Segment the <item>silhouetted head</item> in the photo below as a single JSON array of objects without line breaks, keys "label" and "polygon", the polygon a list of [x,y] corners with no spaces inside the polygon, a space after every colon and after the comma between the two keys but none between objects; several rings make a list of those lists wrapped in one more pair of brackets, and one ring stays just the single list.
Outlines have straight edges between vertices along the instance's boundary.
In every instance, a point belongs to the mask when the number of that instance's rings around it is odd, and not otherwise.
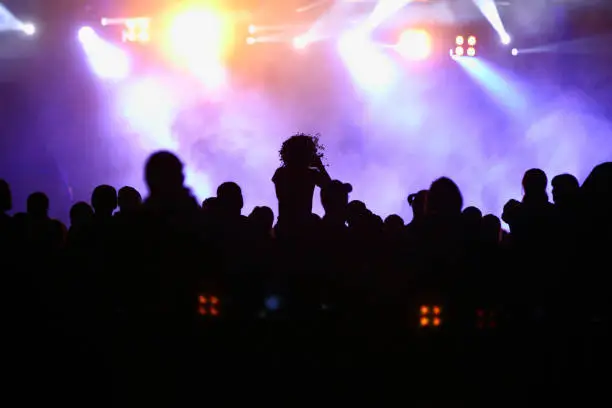
[{"label": "silhouetted head", "polygon": [[47,195],[41,192],[35,192],[30,195],[27,200],[27,212],[31,217],[36,218],[47,218],[50,204]]},{"label": "silhouetted head", "polygon": [[500,219],[496,216],[492,214],[486,214],[482,219],[482,235],[485,242],[495,243],[499,243],[501,236],[501,223]]},{"label": "silhouetted head", "polygon": [[426,209],[428,190],[421,190],[414,194],[410,194],[407,199],[408,203],[411,207],[413,211],[413,219],[420,219],[425,215]]},{"label": "silhouetted head", "polygon": [[580,186],[578,181],[576,177],[570,174],[562,174],[554,177],[551,182],[552,188],[553,203],[558,204],[562,204],[568,202],[574,201],[577,197],[580,190]]},{"label": "silhouetted head", "polygon": [[225,213],[240,215],[242,209],[244,204],[241,188],[236,182],[224,182],[217,189],[217,202],[219,206],[219,209]]},{"label": "silhouetted head", "polygon": [[184,181],[183,164],[176,155],[167,151],[161,151],[155,153],[149,157],[145,167],[145,178],[151,195],[158,196],[175,196],[184,192]]},{"label": "silhouetted head", "polygon": [[322,158],[324,148],[320,145],[318,136],[303,134],[296,134],[288,139],[283,143],[279,153],[282,164],[287,167],[298,168],[306,168],[312,166],[317,160]]},{"label": "silhouetted head", "polygon": [[547,197],[546,189],[548,181],[545,173],[542,169],[533,168],[525,172],[522,182],[525,197]]},{"label": "silhouetted head", "polygon": [[266,206],[256,206],[253,210],[249,216],[249,220],[252,226],[259,232],[269,234],[272,230],[273,225],[274,221],[274,215],[273,210]]},{"label": "silhouetted head", "polygon": [[205,199],[202,203],[202,209],[204,213],[208,215],[215,215],[218,209],[218,201],[217,197],[210,197]]},{"label": "silhouetted head", "polygon": [[129,186],[123,186],[118,192],[118,205],[121,212],[127,213],[136,211],[142,203],[142,197],[140,193],[134,188]]},{"label": "silhouetted head", "polygon": [[400,216],[396,214],[392,214],[387,217],[384,221],[384,227],[386,232],[391,233],[398,233],[402,231],[404,227],[405,226],[404,221]]},{"label": "silhouetted head", "polygon": [[360,220],[364,220],[365,217],[367,217],[369,212],[365,204],[361,201],[357,200],[352,200],[354,201],[349,202],[347,206],[347,220],[350,226],[358,225]]},{"label": "silhouetted head", "polygon": [[426,206],[428,215],[460,215],[462,210],[463,202],[461,193],[456,183],[449,178],[445,177],[441,177],[433,182],[430,187],[427,197],[427,204]]},{"label": "silhouetted head", "polygon": [[91,199],[91,203],[96,215],[109,216],[114,212],[117,207],[117,192],[115,188],[109,185],[100,185],[95,188],[92,194]]},{"label": "silhouetted head", "polygon": [[320,192],[320,197],[322,205],[325,211],[326,215],[330,216],[344,216],[349,200],[349,195],[352,191],[352,185],[348,183],[343,183],[338,180],[333,180],[322,188]]},{"label": "silhouetted head", "polygon": [[70,214],[70,221],[72,227],[79,227],[86,224],[90,222],[94,215],[93,208],[87,203],[82,201],[76,203],[71,207]]},{"label": "silhouetted head", "polygon": [[503,208],[502,217],[503,221],[507,223],[511,228],[517,220],[520,213],[521,203],[515,199],[511,199],[505,204]]},{"label": "silhouetted head", "polygon": [[474,206],[469,206],[464,209],[462,213],[463,218],[467,223],[474,224],[479,224],[482,218],[482,214],[481,210]]},{"label": "silhouetted head", "polygon": [[12,196],[9,184],[4,180],[0,178],[0,213],[4,213],[12,209]]},{"label": "silhouetted head", "polygon": [[612,162],[606,162],[595,167],[584,182],[581,188],[582,193],[588,206],[597,212],[599,216],[605,216],[604,211],[609,217],[611,213],[610,209],[612,206]]}]

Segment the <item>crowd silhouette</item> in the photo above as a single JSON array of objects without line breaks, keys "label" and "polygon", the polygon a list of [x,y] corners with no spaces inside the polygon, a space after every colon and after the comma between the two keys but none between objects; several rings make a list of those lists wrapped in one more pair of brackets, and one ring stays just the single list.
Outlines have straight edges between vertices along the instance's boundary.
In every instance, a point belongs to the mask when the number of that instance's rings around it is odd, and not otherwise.
[{"label": "crowd silhouette", "polygon": [[[227,401],[247,398],[231,389],[237,384],[250,384],[249,397],[301,390],[301,396],[344,390],[355,396],[379,382],[406,398],[428,402],[437,395],[450,404],[481,391],[466,391],[464,383],[477,382],[490,392],[494,383],[526,384],[520,398],[575,380],[577,371],[587,381],[605,359],[584,350],[597,350],[597,339],[607,338],[609,252],[612,247],[612,162],[597,165],[582,185],[570,173],[553,176],[551,201],[547,195],[548,177],[541,169],[528,169],[521,180],[525,196],[507,201],[501,218],[510,228],[504,232],[499,218],[473,207],[464,208],[461,190],[450,178],[442,177],[407,198],[414,216],[408,225],[396,214],[381,218],[360,201],[350,200],[353,187],[328,175],[318,138],[298,133],[284,142],[280,151],[281,164],[272,177],[278,200],[277,216],[270,207],[258,206],[247,216],[243,214],[243,194],[238,183],[225,182],[200,205],[185,184],[183,163],[173,153],[162,151],[150,156],[143,171],[149,191],[144,199],[135,188],[100,185],[93,191],[90,202],[77,202],[70,208],[70,227],[49,217],[50,199],[41,191],[29,195],[26,212],[9,215],[13,206],[9,184],[0,180],[0,232],[8,353],[13,381],[24,389],[45,389],[26,398],[91,398],[102,400],[178,404],[178,398],[222,397]],[[316,186],[320,188],[323,217],[311,213]],[[434,390],[453,383],[456,391]],[[410,381],[417,391],[405,391]],[[404,384],[392,386],[391,377]]]}]

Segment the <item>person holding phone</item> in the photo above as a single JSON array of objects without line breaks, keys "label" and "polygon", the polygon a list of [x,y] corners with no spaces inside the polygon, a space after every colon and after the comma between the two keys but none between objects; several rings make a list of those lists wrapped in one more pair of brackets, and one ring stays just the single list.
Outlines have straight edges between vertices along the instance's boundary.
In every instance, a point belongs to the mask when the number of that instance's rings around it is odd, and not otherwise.
[{"label": "person holding phone", "polygon": [[305,134],[298,134],[291,137],[284,142],[280,151],[281,166],[276,171],[272,179],[274,184],[278,201],[278,224],[284,228],[293,229],[305,225],[312,216],[312,207],[315,185],[321,188],[331,181],[323,163],[323,148],[319,143],[318,137]]}]

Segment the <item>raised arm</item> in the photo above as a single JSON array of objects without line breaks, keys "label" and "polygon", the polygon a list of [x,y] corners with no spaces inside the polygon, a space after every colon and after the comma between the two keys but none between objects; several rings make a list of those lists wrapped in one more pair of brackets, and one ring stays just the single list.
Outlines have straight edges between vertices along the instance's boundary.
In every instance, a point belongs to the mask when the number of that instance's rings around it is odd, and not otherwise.
[{"label": "raised arm", "polygon": [[314,168],[319,171],[319,176],[317,179],[317,186],[321,188],[331,182],[331,178],[321,160],[318,156],[314,164]]}]

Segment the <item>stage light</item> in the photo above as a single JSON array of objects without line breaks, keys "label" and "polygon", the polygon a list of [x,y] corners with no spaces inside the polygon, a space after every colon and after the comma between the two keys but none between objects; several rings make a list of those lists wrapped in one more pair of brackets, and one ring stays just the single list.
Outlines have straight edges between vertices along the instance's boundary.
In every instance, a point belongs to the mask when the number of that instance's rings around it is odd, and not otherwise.
[{"label": "stage light", "polygon": [[256,26],[252,25],[249,25],[248,27],[248,31],[251,35],[255,34],[257,30]]},{"label": "stage light", "polygon": [[463,45],[465,41],[463,36],[457,36],[456,39],[456,45],[461,46]]},{"label": "stage light", "polygon": [[24,23],[21,25],[21,29],[26,35],[31,36],[35,34],[36,32],[36,27],[34,24],[30,23]]},{"label": "stage light", "polygon": [[463,56],[465,52],[464,48],[460,46],[455,48],[454,54],[459,57]]},{"label": "stage light", "polygon": [[94,29],[90,27],[81,27],[78,32],[78,39],[81,43],[91,69],[99,78],[109,80],[121,80],[126,78],[130,75],[131,65],[129,56],[120,48],[113,44],[106,41],[97,35]]},{"label": "stage light", "polygon": [[503,45],[509,45],[512,41],[512,40],[509,34],[505,33],[503,33],[500,37],[501,41]]},{"label": "stage light", "polygon": [[467,55],[470,57],[474,57],[476,55],[476,51],[475,48],[471,47],[467,49]]},{"label": "stage light", "polygon": [[122,34],[122,38],[123,42],[145,43],[150,41],[150,36],[149,31],[150,23],[149,19],[143,18],[139,18],[135,19],[130,19],[124,22],[125,27]]},{"label": "stage light", "polygon": [[246,40],[246,43],[249,45],[255,44],[256,40],[256,39],[252,37],[248,37]]},{"label": "stage light", "polygon": [[409,59],[414,60],[425,60],[431,55],[432,49],[432,43],[430,35],[425,30],[407,30],[402,33],[396,45],[396,48],[400,54]]},{"label": "stage light", "polygon": [[91,40],[96,38],[96,34],[94,29],[91,27],[86,26],[81,28],[80,28],[77,35],[80,42],[85,43],[90,42]]},{"label": "stage light", "polygon": [[215,317],[219,316],[220,312],[220,300],[217,296],[198,295],[198,314],[202,316],[210,316]]},{"label": "stage light", "polygon": [[474,36],[470,36],[468,39],[468,45],[474,47],[476,45],[477,41],[476,37]]},{"label": "stage light", "polygon": [[512,56],[518,56],[519,52],[519,50],[515,48],[513,48],[511,52]]},{"label": "stage light", "polygon": [[223,14],[207,9],[188,9],[174,15],[170,18],[168,32],[165,38],[168,51],[176,62],[192,70],[197,69],[214,61],[219,62],[226,56],[230,49],[232,38],[232,27]]},{"label": "stage light", "polygon": [[442,322],[442,308],[436,305],[432,306],[422,305],[419,310],[420,314],[419,323],[421,327],[427,327],[432,326],[437,327],[441,326]]}]

